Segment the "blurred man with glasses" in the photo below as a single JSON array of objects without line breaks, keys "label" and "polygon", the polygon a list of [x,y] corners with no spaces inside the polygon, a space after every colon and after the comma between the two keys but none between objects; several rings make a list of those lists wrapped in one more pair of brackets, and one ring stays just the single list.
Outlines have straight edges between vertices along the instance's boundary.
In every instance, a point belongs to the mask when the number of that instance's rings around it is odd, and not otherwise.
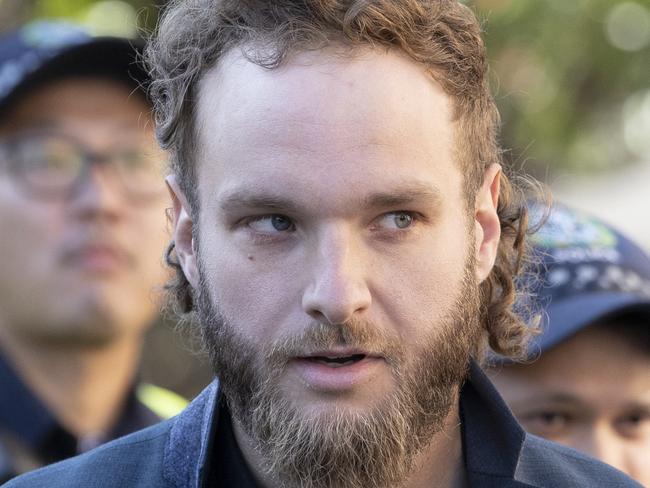
[{"label": "blurred man with glasses", "polygon": [[165,191],[161,173],[163,156],[155,147],[149,104],[141,87],[147,76],[135,63],[136,51],[129,41],[110,38],[92,38],[70,25],[36,22],[0,39],[0,324],[0,479],[62,459],[158,421],[158,417],[138,400],[134,386],[143,334],[156,316],[155,288],[166,279],[160,257],[167,238],[164,226]]}]

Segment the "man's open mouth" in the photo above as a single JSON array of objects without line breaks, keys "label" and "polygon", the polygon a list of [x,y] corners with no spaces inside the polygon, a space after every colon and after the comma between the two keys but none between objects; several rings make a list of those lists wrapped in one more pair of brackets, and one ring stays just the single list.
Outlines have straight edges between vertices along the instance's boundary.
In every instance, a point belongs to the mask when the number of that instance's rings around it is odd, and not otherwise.
[{"label": "man's open mouth", "polygon": [[343,367],[351,365],[363,360],[367,357],[365,354],[352,354],[354,355],[342,356],[321,356],[317,355],[304,357],[300,359],[308,361],[326,365],[330,367],[335,368]]}]

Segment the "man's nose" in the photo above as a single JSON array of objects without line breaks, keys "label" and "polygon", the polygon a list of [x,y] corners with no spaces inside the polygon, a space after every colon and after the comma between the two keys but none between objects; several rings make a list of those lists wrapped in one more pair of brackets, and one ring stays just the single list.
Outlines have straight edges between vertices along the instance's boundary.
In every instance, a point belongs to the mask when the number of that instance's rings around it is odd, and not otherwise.
[{"label": "man's nose", "polygon": [[303,295],[302,305],[305,312],[317,320],[332,324],[342,324],[349,320],[356,314],[368,309],[371,302],[371,294],[367,281],[362,245],[355,242],[349,231],[341,227],[334,227],[323,233],[315,248],[312,266],[309,267],[310,278],[309,283]]},{"label": "man's nose", "polygon": [[112,221],[118,219],[123,211],[125,203],[119,183],[116,179],[116,175],[109,174],[111,168],[106,165],[91,165],[81,177],[73,189],[69,198],[71,207],[78,217],[85,220],[97,220]]}]

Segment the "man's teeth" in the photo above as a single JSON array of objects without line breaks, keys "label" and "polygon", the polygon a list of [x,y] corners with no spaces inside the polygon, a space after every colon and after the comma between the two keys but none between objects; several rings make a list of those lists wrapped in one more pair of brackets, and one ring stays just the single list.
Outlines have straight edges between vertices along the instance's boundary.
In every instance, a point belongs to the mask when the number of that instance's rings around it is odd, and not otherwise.
[{"label": "man's teeth", "polygon": [[320,359],[315,359],[315,362],[326,365],[330,367],[337,368],[346,366],[354,363],[355,361],[351,359],[341,362],[328,360]]},{"label": "man's teeth", "polygon": [[331,357],[333,358],[316,356],[310,358],[310,360],[318,363],[326,365],[333,368],[338,368],[350,365],[355,363],[363,359],[364,355],[359,354],[355,355],[343,357]]}]

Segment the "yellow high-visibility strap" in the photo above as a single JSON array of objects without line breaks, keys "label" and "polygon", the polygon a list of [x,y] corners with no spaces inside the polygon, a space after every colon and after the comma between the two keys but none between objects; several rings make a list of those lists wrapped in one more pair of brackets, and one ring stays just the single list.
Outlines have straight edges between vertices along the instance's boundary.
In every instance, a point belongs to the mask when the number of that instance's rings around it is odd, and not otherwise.
[{"label": "yellow high-visibility strap", "polygon": [[188,405],[188,401],[178,394],[166,389],[151,384],[143,383],[138,386],[136,390],[136,395],[139,401],[160,417],[164,419],[170,418],[178,414]]}]

